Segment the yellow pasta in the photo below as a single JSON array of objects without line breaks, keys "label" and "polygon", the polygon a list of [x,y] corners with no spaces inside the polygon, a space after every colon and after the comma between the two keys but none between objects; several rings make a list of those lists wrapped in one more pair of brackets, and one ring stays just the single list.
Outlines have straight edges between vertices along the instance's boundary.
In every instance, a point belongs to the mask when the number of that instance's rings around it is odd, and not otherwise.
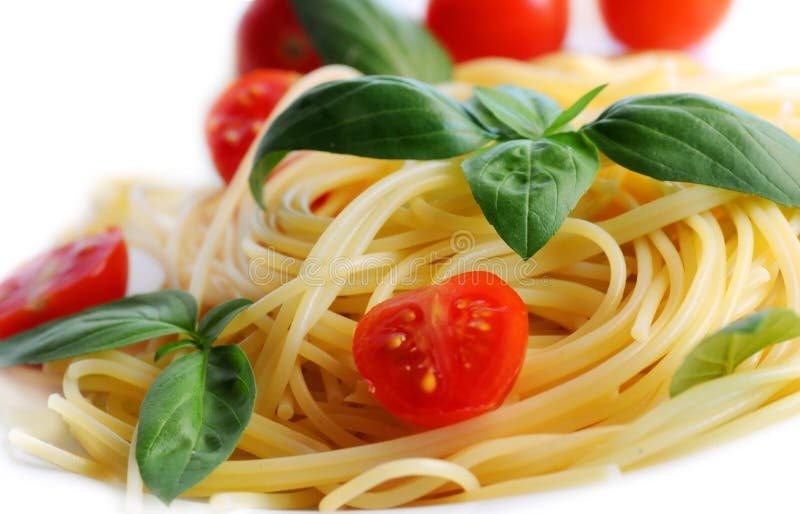
[{"label": "yellow pasta", "polygon": [[[374,508],[467,501],[560,488],[598,480],[723,442],[799,412],[800,346],[792,341],[771,348],[732,375],[697,386],[670,400],[669,380],[690,349],[702,338],[731,321],[770,305],[800,310],[800,212],[762,199],[709,187],[659,183],[604,160],[597,180],[556,236],[527,263],[502,242],[478,209],[456,160],[429,162],[387,161],[300,151],[264,187],[267,211],[260,211],[247,191],[247,175],[253,155],[252,147],[234,181],[224,190],[171,190],[145,185],[126,185],[109,212],[124,206],[122,221],[130,245],[152,255],[166,270],[165,286],[188,289],[207,307],[241,295],[256,302],[222,334],[224,343],[240,344],[255,368],[258,390],[255,413],[234,455],[185,496],[209,498],[213,505],[334,510],[341,507]],[[446,427],[424,431],[398,421],[375,402],[355,369],[350,347],[358,316],[397,292],[427,285],[459,271],[491,269],[518,291],[532,316],[529,346],[520,377],[509,399],[496,411]],[[610,84],[576,122],[590,121],[609,103],[634,94],[668,91],[698,91],[749,109],[800,138],[800,93],[783,86],[781,73],[745,80],[716,76],[678,54],[645,54],[609,59],[564,54],[529,63],[490,59],[459,65],[455,82],[440,88],[460,100],[470,95],[469,86],[514,83],[546,93],[565,107],[597,84]],[[72,360],[63,376],[63,394],[51,396],[50,407],[60,414],[86,452],[78,456],[14,430],[11,442],[70,471],[111,480],[129,480],[131,503],[143,486],[129,457],[140,401],[165,363],[153,364],[153,344],[132,352],[111,351]],[[348,67],[326,67],[303,78],[282,102],[283,107],[314,84],[355,75]],[[323,210],[311,209],[315,199],[330,194]]]}]

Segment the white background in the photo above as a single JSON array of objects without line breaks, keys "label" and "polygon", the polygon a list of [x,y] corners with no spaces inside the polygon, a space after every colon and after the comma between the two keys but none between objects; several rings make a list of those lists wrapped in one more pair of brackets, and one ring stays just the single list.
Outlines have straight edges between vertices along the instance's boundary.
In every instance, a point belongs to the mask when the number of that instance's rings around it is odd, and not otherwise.
[{"label": "white background", "polygon": [[[131,1],[91,0],[1,0],[0,5],[0,179],[0,275],[43,248],[84,214],[90,192],[107,177],[147,177],[178,184],[206,183],[216,179],[203,143],[202,122],[207,106],[231,76],[235,24],[247,2],[240,0],[143,0]],[[589,509],[605,512],[668,512],[680,509],[696,512],[703,510],[798,512],[793,492],[797,489],[800,458],[800,420],[795,420],[731,446],[620,480],[610,485],[494,505],[492,510],[539,509],[543,512],[584,512]],[[738,0],[723,28],[693,53],[715,67],[744,71],[800,66],[798,35],[800,2],[789,0]],[[121,509],[122,497],[119,490],[13,460],[6,451],[5,423],[20,413],[18,407],[26,403],[8,395],[9,372],[0,376],[0,512],[45,512],[49,506],[70,512],[107,512]],[[619,50],[602,28],[593,0],[573,0],[573,20],[566,46],[577,50],[613,53]],[[424,0],[396,1],[410,11],[421,12]],[[458,513],[479,510],[475,505],[460,507]]]}]

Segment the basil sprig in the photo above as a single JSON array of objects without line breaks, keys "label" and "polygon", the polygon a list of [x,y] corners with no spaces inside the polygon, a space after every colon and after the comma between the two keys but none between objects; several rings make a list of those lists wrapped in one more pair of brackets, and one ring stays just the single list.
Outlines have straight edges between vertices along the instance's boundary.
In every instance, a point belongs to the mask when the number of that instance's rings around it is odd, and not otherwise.
[{"label": "basil sprig", "polygon": [[144,484],[166,504],[208,475],[233,452],[253,412],[256,394],[253,370],[244,352],[237,346],[212,346],[228,322],[253,302],[245,299],[232,300],[213,308],[198,322],[198,306],[194,298],[184,291],[166,290],[131,297],[91,308],[74,315],[55,320],[0,342],[0,367],[48,362],[126,346],[162,336],[179,335],[181,339],[163,346],[156,352],[155,359],[179,348],[191,347],[197,350],[176,360],[164,369],[152,384],[141,405],[137,434],[136,458]]},{"label": "basil sprig", "polygon": [[[688,93],[642,96],[619,101],[577,132],[568,125],[606,86],[593,89],[564,111],[545,95],[519,87],[475,88],[475,95],[461,106],[432,87],[413,80],[387,76],[374,76],[333,82],[310,90],[284,111],[261,139],[250,179],[251,190],[260,205],[265,178],[289,150],[315,150],[377,158],[422,160],[450,158],[481,150],[461,163],[476,201],[501,238],[524,259],[530,258],[554,235],[594,179],[599,168],[598,148],[614,161],[637,172],[662,180],[703,184],[761,196],[786,205],[800,206],[800,143],[774,125],[718,100]],[[483,148],[492,141],[499,143],[489,149]]]},{"label": "basil sprig", "polygon": [[452,63],[446,51],[421,23],[388,10],[375,0],[292,0],[292,5],[300,23],[305,29],[326,64],[347,64],[366,74],[381,74],[400,75],[432,83],[444,82],[452,78]]},{"label": "basil sprig", "polygon": [[165,369],[152,384],[145,397],[140,412],[137,436],[136,457],[143,481],[154,494],[166,503],[199,482],[228,458],[235,448],[250,419],[254,407],[256,387],[252,368],[244,352],[237,346],[216,346],[183,356]]},{"label": "basil sprig", "polygon": [[670,385],[670,395],[673,397],[698,384],[730,374],[742,363],[763,349],[781,342],[800,337],[800,317],[793,310],[773,308],[760,311],[730,324],[702,341],[691,351],[674,375]]}]

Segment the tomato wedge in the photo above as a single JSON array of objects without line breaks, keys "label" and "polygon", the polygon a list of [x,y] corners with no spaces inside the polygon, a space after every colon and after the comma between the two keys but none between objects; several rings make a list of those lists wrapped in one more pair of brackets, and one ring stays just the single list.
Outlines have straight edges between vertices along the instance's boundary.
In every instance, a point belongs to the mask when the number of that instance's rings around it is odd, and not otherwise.
[{"label": "tomato wedge", "polygon": [[76,313],[89,307],[121,298],[125,295],[128,272],[128,254],[122,232],[118,229],[111,229],[102,234],[81,239],[59,247],[37,257],[20,267],[8,278],[0,284],[0,338],[5,338],[51,320]]},{"label": "tomato wedge", "polygon": [[377,400],[389,411],[398,417],[418,426],[437,427],[467,419],[497,408],[509,393],[522,366],[528,339],[528,316],[526,306],[516,292],[496,275],[480,270],[455,276],[442,283],[403,293],[375,306],[359,322],[354,335],[353,350],[356,366]]}]

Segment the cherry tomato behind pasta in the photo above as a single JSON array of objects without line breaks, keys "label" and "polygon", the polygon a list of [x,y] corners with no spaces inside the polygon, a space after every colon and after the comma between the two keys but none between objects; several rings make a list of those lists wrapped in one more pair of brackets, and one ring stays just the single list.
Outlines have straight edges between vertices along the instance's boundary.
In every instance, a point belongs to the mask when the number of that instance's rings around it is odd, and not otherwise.
[{"label": "cherry tomato behind pasta", "polygon": [[459,62],[482,57],[504,57],[527,60],[539,55],[555,51],[560,48],[566,35],[569,13],[568,0],[495,0],[491,2],[484,0],[430,0],[427,11],[427,24],[450,52],[455,61]]},{"label": "cherry tomato behind pasta", "polygon": [[630,48],[639,50],[650,49],[682,49],[697,43],[712,32],[722,21],[730,6],[732,0],[601,0],[600,4],[603,16],[610,31],[616,39]]},{"label": "cherry tomato behind pasta", "polygon": [[388,410],[400,418],[417,425],[429,427],[441,426],[479,415],[498,407],[509,393],[521,368],[528,340],[528,315],[524,303],[514,290],[494,274],[476,271],[458,275],[442,283],[402,293],[374,307],[358,323],[354,337],[353,350],[356,366],[378,401]]},{"label": "cherry tomato behind pasta", "polygon": [[103,234],[84,238],[59,247],[37,257],[20,267],[9,277],[0,284],[0,338],[5,338],[51,320],[76,313],[92,306],[122,298],[126,291],[128,271],[127,249],[121,230],[112,229]]},{"label": "cherry tomato behind pasta", "polygon": [[242,159],[255,138],[264,122],[279,101],[299,76],[296,72],[281,70],[265,70],[252,71],[232,83],[220,96],[210,110],[205,125],[206,139],[215,165],[220,175],[227,184],[232,179]]},{"label": "cherry tomato behind pasta", "polygon": [[300,25],[288,0],[253,0],[243,17],[237,33],[237,68],[240,75],[261,68],[276,68],[292,70],[305,73],[317,68],[322,64],[320,58],[305,32]]}]

